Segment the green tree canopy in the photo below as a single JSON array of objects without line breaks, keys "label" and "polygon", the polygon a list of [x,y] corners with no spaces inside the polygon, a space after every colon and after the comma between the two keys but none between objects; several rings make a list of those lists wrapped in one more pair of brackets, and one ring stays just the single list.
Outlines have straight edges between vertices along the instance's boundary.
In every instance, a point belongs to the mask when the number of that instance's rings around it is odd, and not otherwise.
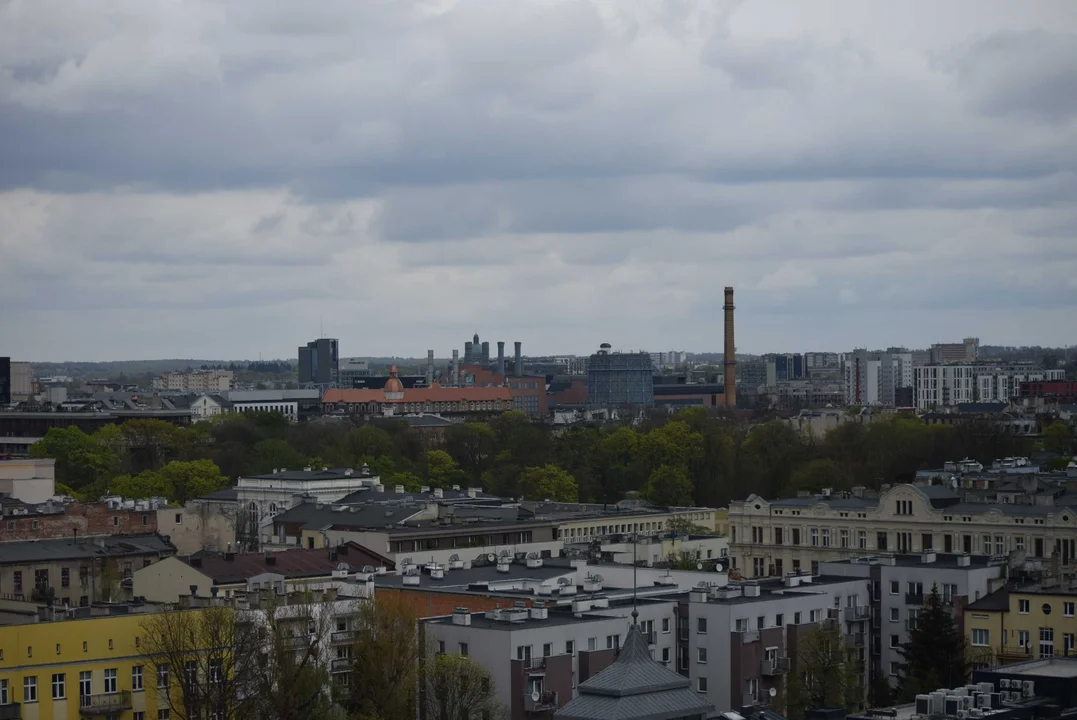
[{"label": "green tree canopy", "polygon": [[293,470],[300,469],[307,465],[308,459],[295,450],[287,441],[278,439],[267,439],[259,442],[254,446],[255,461],[253,469],[255,473],[270,473],[278,469],[286,469]]},{"label": "green tree canopy", "polygon": [[855,655],[855,650],[847,646],[839,628],[816,626],[809,631],[806,637],[798,641],[795,656],[791,658],[793,666],[790,671],[786,697],[788,716],[794,720],[800,720],[804,715],[804,711],[813,708],[843,708],[850,712],[861,708],[864,691],[862,665]]},{"label": "green tree canopy", "polygon": [[524,469],[520,477],[520,486],[522,494],[525,498],[537,500],[551,500],[557,502],[578,502],[578,489],[575,479],[566,471],[553,464],[547,464],[540,467],[529,467]]},{"label": "green tree canopy", "polygon": [[1065,456],[1070,456],[1073,446],[1073,435],[1068,425],[1060,421],[1056,421],[1044,429],[1043,438],[1043,445],[1045,450],[1058,453]]},{"label": "green tree canopy", "polygon": [[694,492],[692,481],[685,469],[679,466],[661,465],[652,472],[648,479],[644,494],[646,498],[657,505],[668,506],[686,506],[692,504]]}]

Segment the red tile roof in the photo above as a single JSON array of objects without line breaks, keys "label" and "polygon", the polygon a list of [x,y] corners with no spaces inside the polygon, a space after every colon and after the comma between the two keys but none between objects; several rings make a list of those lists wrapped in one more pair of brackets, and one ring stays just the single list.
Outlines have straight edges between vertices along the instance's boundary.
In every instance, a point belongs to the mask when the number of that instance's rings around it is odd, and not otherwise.
[{"label": "red tile roof", "polygon": [[[350,542],[337,548],[295,549],[267,553],[232,553],[232,559],[220,554],[177,558],[209,577],[216,585],[243,582],[249,578],[265,573],[277,573],[286,577],[327,576],[342,562],[355,569],[367,565],[385,565],[391,568],[395,565],[391,560],[354,542]],[[330,550],[336,550],[336,558],[330,558]]]},{"label": "red tile roof", "polygon": [[323,394],[322,403],[385,403],[454,402],[472,402],[501,400],[511,402],[513,397],[507,387],[442,387],[436,383],[428,388],[416,388],[404,389],[402,399],[387,399],[384,389],[329,389]]}]

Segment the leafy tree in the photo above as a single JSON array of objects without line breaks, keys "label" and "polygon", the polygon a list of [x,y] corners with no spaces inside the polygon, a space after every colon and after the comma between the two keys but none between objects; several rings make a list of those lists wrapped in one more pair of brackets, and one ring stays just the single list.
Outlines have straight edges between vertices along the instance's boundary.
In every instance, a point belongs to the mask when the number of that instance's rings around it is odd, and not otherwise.
[{"label": "leafy tree", "polygon": [[56,480],[78,491],[96,484],[100,480],[107,480],[119,470],[121,458],[115,450],[97,441],[95,437],[88,435],[76,426],[65,428],[51,428],[43,439],[32,445],[29,450],[29,456],[36,458],[52,458],[56,460]]},{"label": "leafy tree", "polygon": [[284,440],[276,439],[261,440],[254,447],[255,458],[253,468],[253,473],[270,473],[277,469],[298,469],[308,465],[308,460]]},{"label": "leafy tree", "polygon": [[403,486],[406,492],[419,492],[423,483],[423,479],[411,472],[404,472],[391,474],[383,483],[389,486],[394,486],[399,485]]},{"label": "leafy tree", "polygon": [[348,464],[358,464],[357,460],[366,457],[378,458],[384,456],[390,456],[394,454],[394,445],[392,437],[386,430],[373,425],[367,424],[349,431],[346,438],[346,442],[352,459]]},{"label": "leafy tree", "polygon": [[471,720],[478,717],[493,717],[501,713],[502,709],[495,696],[494,684],[489,671],[462,655],[439,654],[425,659],[424,702],[426,709],[425,717],[440,720]]},{"label": "leafy tree", "polygon": [[144,471],[136,476],[118,476],[111,481],[109,490],[114,494],[133,499],[144,499],[154,497],[163,497],[178,504],[182,504],[189,500],[227,487],[227,480],[221,474],[219,469],[211,460],[196,460],[194,461],[174,461],[157,471]]},{"label": "leafy tree", "polygon": [[1073,438],[1069,426],[1062,422],[1057,421],[1046,427],[1043,433],[1043,445],[1045,450],[1069,457],[1073,444]]},{"label": "leafy tree", "polygon": [[909,639],[898,651],[903,660],[899,665],[898,699],[910,702],[917,694],[930,691],[940,687],[955,687],[963,684],[967,679],[970,668],[967,658],[965,638],[958,628],[951,610],[943,602],[935,585],[925,599],[923,607],[917,617],[915,629],[910,632]]},{"label": "leafy tree", "polygon": [[373,602],[363,603],[358,610],[356,639],[352,646],[352,658],[353,676],[362,680],[345,687],[338,700],[351,716],[376,717],[385,720],[414,720],[419,662],[427,653],[421,645],[417,618],[406,597],[398,593],[378,593]]},{"label": "leafy tree", "polygon": [[467,482],[467,476],[462,473],[457,464],[449,454],[442,450],[431,450],[426,453],[426,473],[428,484],[432,487],[438,487],[442,488],[449,487],[455,484],[461,484],[460,481]]},{"label": "leafy tree", "polygon": [[683,536],[692,535],[717,535],[713,528],[704,527],[693,522],[684,516],[676,516],[668,521],[666,525],[668,532]]},{"label": "leafy tree", "polygon": [[848,489],[851,485],[850,479],[845,470],[833,460],[825,458],[811,460],[797,468],[793,473],[790,479],[790,485],[786,490],[785,494],[789,495],[801,490],[807,490],[817,492],[825,488]]},{"label": "leafy tree", "polygon": [[622,499],[627,491],[638,489],[646,477],[643,466],[640,462],[639,435],[629,427],[622,426],[601,438],[595,448],[592,458],[592,464],[598,483],[598,499],[602,502],[616,502]]},{"label": "leafy tree", "polygon": [[495,453],[496,435],[488,423],[466,423],[448,427],[445,434],[445,449],[464,471],[477,478],[488,466]]},{"label": "leafy tree", "polygon": [[798,643],[788,680],[787,697],[787,708],[789,717],[798,720],[803,717],[805,710],[816,708],[843,708],[849,711],[858,710],[862,705],[863,691],[863,668],[853,649],[847,646],[839,628],[835,626],[818,626],[811,629],[803,640]]},{"label": "leafy tree", "polygon": [[653,469],[663,465],[688,468],[697,463],[703,454],[703,437],[698,433],[692,432],[687,423],[682,420],[669,423],[642,436],[639,443],[639,449],[642,459]]},{"label": "leafy tree", "polygon": [[665,465],[661,465],[653,471],[648,479],[644,494],[646,498],[657,505],[668,506],[684,506],[692,504],[694,490],[691,479],[684,467]]},{"label": "leafy tree", "polygon": [[130,472],[159,469],[170,459],[176,456],[183,442],[183,430],[172,423],[155,419],[132,419],[123,423],[119,428],[127,445],[131,463]]},{"label": "leafy tree", "polygon": [[529,499],[542,500],[548,499],[557,502],[578,502],[578,489],[575,479],[566,471],[553,464],[547,464],[540,467],[529,467],[524,469],[520,477],[520,488],[524,497]]},{"label": "leafy tree", "polygon": [[739,461],[741,481],[746,485],[738,490],[738,494],[745,496],[752,491],[766,497],[780,497],[789,482],[792,472],[803,458],[806,451],[803,440],[788,424],[778,421],[772,421],[754,428],[741,445]]}]

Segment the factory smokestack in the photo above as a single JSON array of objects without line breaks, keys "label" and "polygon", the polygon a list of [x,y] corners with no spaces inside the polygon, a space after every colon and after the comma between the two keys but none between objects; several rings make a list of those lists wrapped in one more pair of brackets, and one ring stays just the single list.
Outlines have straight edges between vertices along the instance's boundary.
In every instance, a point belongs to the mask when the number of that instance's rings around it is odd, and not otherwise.
[{"label": "factory smokestack", "polygon": [[483,341],[481,344],[481,365],[484,369],[488,369],[490,362],[490,346],[488,341]]},{"label": "factory smokestack", "polygon": [[523,369],[522,358],[522,343],[519,341],[514,341],[514,375],[521,378]]},{"label": "factory smokestack", "polygon": [[453,349],[452,358],[451,375],[450,382],[455,386],[459,386],[460,373],[459,354],[459,349]]},{"label": "factory smokestack", "polygon": [[504,352],[505,346],[505,341],[497,341],[497,372],[504,378],[506,369]]},{"label": "factory smokestack", "polygon": [[428,387],[433,384],[434,376],[434,350],[428,350],[427,363],[426,382]]},{"label": "factory smokestack", "polygon": [[723,308],[725,318],[724,341],[724,390],[725,406],[730,407],[736,407],[736,368],[734,330],[734,288],[726,286],[724,291],[725,301]]}]

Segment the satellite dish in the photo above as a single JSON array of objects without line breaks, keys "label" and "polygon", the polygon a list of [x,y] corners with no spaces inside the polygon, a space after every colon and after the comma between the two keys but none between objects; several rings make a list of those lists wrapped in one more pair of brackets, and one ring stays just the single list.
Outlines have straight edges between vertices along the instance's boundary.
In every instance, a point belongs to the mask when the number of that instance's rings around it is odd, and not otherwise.
[{"label": "satellite dish", "polygon": [[503,549],[500,553],[501,558],[502,557],[507,557],[511,554],[510,553],[507,549]]},{"label": "satellite dish", "polygon": [[703,569],[703,565],[701,562],[697,562],[697,570],[701,570]]},{"label": "satellite dish", "polygon": [[346,563],[341,562],[337,564],[336,569],[338,570],[342,570],[346,571],[350,569],[350,566]]},{"label": "satellite dish", "polygon": [[567,586],[571,584],[571,581],[566,577],[560,577],[562,578],[558,578],[558,584],[561,586]]},{"label": "satellite dish", "polygon": [[777,690],[774,686],[769,689],[769,694],[771,698],[775,697],[777,694]]},{"label": "satellite dish", "polygon": [[492,563],[495,559],[495,555],[491,553],[487,555],[487,560]]},{"label": "satellite dish", "polygon": [[449,561],[451,562],[455,562],[460,560],[460,556],[459,555],[454,553],[449,557]]},{"label": "satellite dish", "polygon": [[536,703],[539,702],[541,696],[539,691],[536,689],[531,693],[531,697],[532,701]]},{"label": "satellite dish", "polygon": [[592,580],[597,583],[602,583],[604,579],[602,575],[597,573],[592,576]]}]

